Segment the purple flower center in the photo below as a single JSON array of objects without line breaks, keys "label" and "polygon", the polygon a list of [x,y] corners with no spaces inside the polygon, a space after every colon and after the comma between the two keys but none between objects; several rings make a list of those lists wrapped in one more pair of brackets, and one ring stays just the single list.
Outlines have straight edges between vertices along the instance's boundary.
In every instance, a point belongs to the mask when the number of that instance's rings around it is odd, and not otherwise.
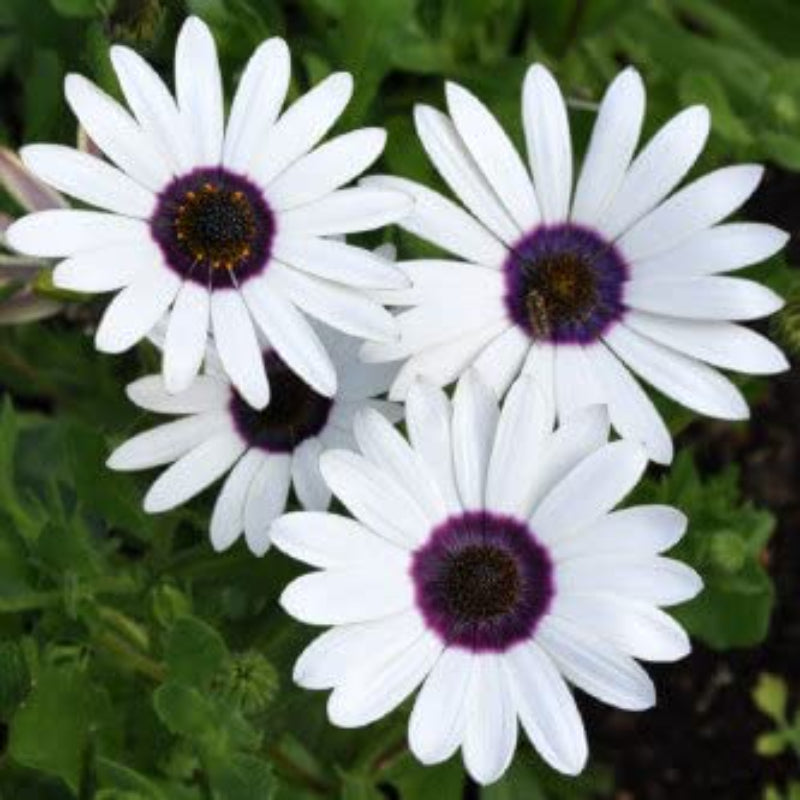
[{"label": "purple flower center", "polygon": [[305,440],[320,433],[327,423],[333,404],[332,399],[316,393],[287,367],[274,352],[269,352],[264,357],[271,393],[270,402],[264,410],[255,410],[234,391],[230,404],[230,410],[237,430],[250,447],[255,447],[273,453],[291,453]]},{"label": "purple flower center", "polygon": [[572,224],[560,224],[552,226],[540,226],[528,234],[513,247],[504,265],[506,284],[505,304],[512,320],[533,339],[555,343],[587,344],[596,340],[624,314],[623,286],[628,277],[628,268],[617,248],[594,231]]},{"label": "purple flower center", "polygon": [[533,635],[539,621],[549,608],[554,592],[553,571],[549,555],[525,524],[515,519],[474,510],[449,519],[435,529],[426,543],[413,556],[411,572],[415,587],[416,602],[428,625],[448,646],[456,646],[478,652],[502,652]]},{"label": "purple flower center", "polygon": [[168,266],[185,278],[211,288],[236,286],[264,270],[269,262],[275,229],[274,217],[261,191],[247,179],[222,168],[203,168],[177,178],[161,192],[156,209],[150,221],[152,236],[159,245]]}]

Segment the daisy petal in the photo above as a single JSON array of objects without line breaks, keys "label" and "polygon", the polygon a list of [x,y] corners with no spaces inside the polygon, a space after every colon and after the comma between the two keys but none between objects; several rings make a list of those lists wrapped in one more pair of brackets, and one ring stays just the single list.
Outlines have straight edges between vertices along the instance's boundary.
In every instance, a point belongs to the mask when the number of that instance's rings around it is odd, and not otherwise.
[{"label": "daisy petal", "polygon": [[127,216],[142,218],[148,218],[152,212],[155,204],[155,197],[151,192],[114,167],[93,156],[62,145],[41,144],[25,146],[19,153],[26,167],[41,179],[56,189],[88,204]]},{"label": "daisy petal", "polygon": [[560,89],[550,72],[540,64],[535,64],[528,70],[523,87],[523,119],[530,163],[539,205],[545,223],[562,222],[568,218],[572,183],[572,156],[569,123],[565,104]]},{"label": "daisy petal", "polygon": [[586,155],[577,184],[571,215],[571,220],[592,226],[603,213],[621,185],[639,140],[645,109],[645,92],[642,78],[635,69],[629,68],[619,74],[607,90],[600,107]]},{"label": "daisy petal", "polygon": [[515,326],[507,330],[485,347],[473,364],[474,368],[481,378],[494,392],[499,399],[504,396],[515,377],[519,374],[525,358],[530,348],[530,340]]},{"label": "daisy petal", "polygon": [[167,392],[162,375],[150,375],[133,382],[127,386],[126,393],[129,399],[140,408],[162,414],[196,414],[225,408],[230,398],[230,389],[227,384],[211,376],[205,375],[198,376],[186,390],[177,394]]},{"label": "daisy petal", "polygon": [[233,384],[250,405],[257,409],[266,408],[270,398],[270,392],[261,352],[247,307],[239,292],[231,289],[213,291],[211,301],[211,320],[216,347],[225,369]]},{"label": "daisy petal", "polygon": [[74,291],[93,293],[118,290],[134,282],[139,276],[148,272],[162,263],[162,257],[156,246],[143,238],[139,241],[109,246],[89,252],[83,252],[58,264],[53,273],[53,283],[57,287]]},{"label": "daisy petal", "polygon": [[215,551],[220,552],[229,548],[239,537],[244,529],[244,514],[245,504],[250,485],[262,462],[263,456],[258,451],[252,450],[244,454],[231,471],[224,483],[216,501],[210,521],[210,540]]},{"label": "daisy petal", "polygon": [[224,431],[208,438],[173,464],[157,479],[148,492],[144,501],[144,510],[149,513],[160,513],[177,507],[201,492],[225,474],[245,451],[247,445],[229,431]]},{"label": "daisy petal", "polygon": [[646,672],[630,657],[621,652],[598,637],[584,631],[567,620],[550,616],[543,620],[536,634],[537,641],[554,661],[562,674],[577,687],[607,704],[630,711],[641,711],[653,707],[656,701],[655,687]]},{"label": "daisy petal", "polygon": [[605,393],[595,374],[593,367],[593,346],[573,345],[554,348],[555,386],[556,404],[559,420],[563,422],[577,409],[606,402]]},{"label": "daisy petal", "polygon": [[685,406],[706,415],[723,419],[746,419],[749,415],[749,409],[740,391],[728,380],[713,369],[702,363],[644,337],[623,325],[617,325],[606,337],[606,342],[620,359],[647,382]]},{"label": "daisy petal", "polygon": [[331,500],[331,492],[324,480],[319,469],[319,459],[324,448],[319,438],[313,437],[306,440],[295,449],[292,459],[292,478],[295,492],[303,508],[310,510],[326,510]]},{"label": "daisy petal", "polygon": [[190,386],[200,370],[206,351],[210,314],[210,295],[207,289],[191,281],[185,281],[178,292],[173,308],[170,312],[163,352],[163,371],[165,384],[169,392],[175,393],[184,391]]},{"label": "daisy petal", "polygon": [[244,514],[245,538],[248,546],[253,554],[260,557],[268,550],[271,542],[271,527],[275,519],[285,511],[291,480],[291,457],[285,454],[270,454],[264,456],[258,470],[253,478],[247,495]]}]

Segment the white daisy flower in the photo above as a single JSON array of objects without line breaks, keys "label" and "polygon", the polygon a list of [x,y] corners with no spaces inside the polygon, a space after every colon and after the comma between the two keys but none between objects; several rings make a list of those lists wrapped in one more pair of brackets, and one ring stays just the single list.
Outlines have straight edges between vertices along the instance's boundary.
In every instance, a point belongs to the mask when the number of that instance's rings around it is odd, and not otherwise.
[{"label": "white daisy flower", "polygon": [[709,132],[709,112],[702,105],[688,108],[666,123],[634,158],[644,114],[645,94],[639,73],[629,68],[618,76],[603,99],[580,174],[573,191],[573,160],[567,111],[557,83],[543,66],[533,65],[524,82],[522,106],[531,175],[497,120],[478,99],[459,85],[447,84],[448,116],[426,105],[416,108],[417,133],[437,170],[468,210],[413,181],[381,176],[364,180],[363,185],[406,191],[417,199],[414,212],[399,225],[455,255],[460,260],[420,260],[404,265],[414,287],[380,298],[411,308],[400,315],[400,341],[365,345],[363,356],[371,360],[410,358],[392,390],[392,397],[402,398],[418,374],[444,386],[473,365],[501,396],[520,371],[532,372],[555,397],[560,418],[587,404],[608,403],[613,425],[621,435],[643,442],[651,459],[667,464],[674,454],[669,431],[632,373],[696,412],[726,419],[746,418],[747,404],[735,386],[712,367],[754,374],[776,373],[788,367],[785,357],[770,341],[734,322],[762,317],[782,307],[781,298],[758,283],[721,274],[767,259],[786,243],[786,233],[766,224],[720,223],[751,195],[763,174],[761,166],[747,165],[724,167],[671,194],[699,156]]},{"label": "white daisy flower", "polygon": [[95,337],[98,350],[113,353],[125,351],[145,336],[170,308],[163,362],[164,381],[169,393],[187,389],[200,368],[209,327],[213,330],[224,369],[243,397],[257,409],[268,405],[270,390],[255,331],[261,328],[286,364],[318,392],[329,397],[336,393],[336,374],[330,358],[307,320],[306,313],[349,334],[373,340],[392,340],[396,334],[394,318],[364,293],[365,289],[405,286],[407,280],[395,268],[362,249],[325,237],[378,228],[407,213],[411,199],[391,189],[341,188],[364,171],[383,151],[386,132],[377,128],[351,131],[317,147],[351,98],[353,83],[349,73],[332,74],[280,115],[290,80],[290,55],[286,43],[277,37],[262,44],[247,64],[225,125],[221,76],[214,42],[208,27],[197,18],[188,19],[176,44],[175,99],[144,59],[126,47],[112,47],[111,59],[131,114],[82,76],[68,75],[65,86],[67,101],[94,142],[114,164],[57,144],[25,147],[20,155],[31,170],[55,188],[101,210],[52,210],[29,216],[11,227],[7,239],[18,251],[39,256],[66,258],[53,273],[56,286],[84,292],[120,291],[109,305]]},{"label": "white daisy flower", "polygon": [[107,461],[111,470],[132,471],[170,465],[153,484],[144,500],[145,511],[158,514],[183,504],[227,474],[216,501],[210,524],[210,537],[213,547],[220,552],[234,544],[243,532],[250,551],[262,556],[269,547],[271,522],[285,510],[291,485],[303,508],[321,510],[327,508],[332,494],[319,473],[319,455],[330,448],[354,448],[353,419],[360,409],[368,407],[396,422],[402,415],[400,405],[372,398],[385,394],[396,372],[396,365],[366,365],[357,357],[361,341],[317,325],[316,329],[340,374],[335,396],[321,395],[294,374],[274,350],[264,347],[261,358],[272,389],[271,403],[263,410],[254,409],[228,380],[212,344],[205,356],[206,369],[187,390],[174,394],[167,392],[162,375],[149,375],[127,386],[128,397],[144,410],[181,417],[134,436],[115,450]]},{"label": "white daisy flower", "polygon": [[581,717],[566,681],[611,705],[630,710],[643,710],[655,704],[654,685],[634,659],[670,661],[686,656],[691,646],[683,629],[658,607],[687,601],[702,589],[698,574],[682,564],[659,555],[681,539],[687,520],[678,510],[660,505],[611,510],[637,483],[648,462],[643,447],[629,441],[608,442],[609,423],[604,406],[578,410],[554,433],[552,407],[528,376],[515,382],[500,413],[492,391],[471,370],[458,384],[452,405],[442,390],[418,381],[409,390],[406,415],[411,447],[385,419],[367,410],[356,417],[355,432],[362,454],[334,451],[321,456],[321,474],[356,520],[325,513],[291,513],[273,525],[273,542],[288,554],[321,570],[291,582],[280,600],[289,614],[310,624],[335,626],[307,647],[295,666],[294,679],[307,689],[333,689],[327,708],[332,723],[346,728],[370,724],[401,704],[422,684],[410,717],[410,749],[425,764],[445,761],[461,746],[468,772],[482,784],[497,780],[509,766],[517,742],[517,720],[544,759],[561,772],[577,774],[587,761],[587,745]]}]

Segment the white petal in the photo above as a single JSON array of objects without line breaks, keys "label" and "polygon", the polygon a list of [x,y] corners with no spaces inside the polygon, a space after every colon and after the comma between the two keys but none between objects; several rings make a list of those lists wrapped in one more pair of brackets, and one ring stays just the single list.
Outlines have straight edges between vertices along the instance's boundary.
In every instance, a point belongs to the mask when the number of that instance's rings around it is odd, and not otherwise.
[{"label": "white petal", "polygon": [[349,335],[376,341],[386,341],[394,339],[398,333],[395,318],[383,307],[356,290],[334,284],[319,278],[313,277],[276,262],[272,266],[266,278],[272,281],[274,290],[284,292],[294,303],[308,314]]},{"label": "white petal", "polygon": [[592,350],[592,364],[598,380],[603,387],[612,425],[623,437],[642,444],[653,461],[663,464],[671,463],[674,452],[672,437],[663,419],[648,395],[618,358],[602,343],[598,343]]},{"label": "white petal", "polygon": [[294,490],[303,508],[310,510],[326,510],[331,498],[331,492],[325,482],[319,469],[319,459],[324,447],[318,437],[312,437],[303,442],[293,453],[292,464],[292,473]]},{"label": "white petal", "polygon": [[230,469],[246,449],[245,443],[238,437],[225,430],[208,438],[173,464],[157,479],[148,492],[144,501],[144,510],[149,513],[158,513],[175,508],[201,492],[216,481]]},{"label": "white petal", "polygon": [[489,464],[486,489],[486,506],[494,511],[525,519],[529,518],[532,508],[534,493],[537,487],[536,474],[543,459],[546,445],[554,423],[553,409],[531,377],[523,376],[517,380],[511,389],[502,408]]},{"label": "white petal", "polygon": [[641,660],[661,662],[676,661],[686,656],[691,650],[689,639],[682,627],[664,612],[648,604],[609,594],[594,593],[582,595],[573,594],[556,596],[551,614],[556,617],[568,619],[585,631],[608,641],[623,652]]},{"label": "white petal", "polygon": [[536,381],[537,385],[550,405],[556,408],[555,379],[555,356],[556,348],[552,344],[529,340],[530,346],[522,368],[522,375],[529,375]]},{"label": "white petal", "polygon": [[464,509],[481,509],[485,507],[485,489],[487,472],[498,420],[499,411],[496,399],[490,389],[482,383],[476,373],[469,371],[459,382],[454,393],[452,430],[454,467],[460,498]]},{"label": "white petal", "polygon": [[609,239],[615,239],[624,232],[666,197],[684,177],[696,160],[704,146],[710,129],[710,114],[704,106],[693,106],[676,115],[661,128],[634,160],[615,196],[600,219],[598,227]]},{"label": "white petal", "polygon": [[571,139],[567,111],[560,89],[550,72],[540,64],[534,64],[526,74],[523,90],[523,119],[530,163],[539,205],[543,221],[549,223],[566,221],[568,217],[572,187],[572,162]]},{"label": "white petal", "polygon": [[294,580],[283,592],[280,599],[281,605],[288,614],[307,624],[326,625],[338,625],[375,619],[409,609],[413,602],[413,586],[407,572],[408,568],[393,560],[387,563],[372,562],[334,570],[311,573]]},{"label": "white petal", "polygon": [[572,695],[550,658],[532,641],[508,651],[504,665],[508,672],[521,724],[532,743],[540,754],[552,767],[566,774],[575,775],[582,771],[588,756],[588,747],[582,721]]},{"label": "white petal", "polygon": [[245,503],[251,483],[263,460],[263,455],[256,450],[247,451],[230,472],[217,498],[210,521],[210,540],[215,551],[219,552],[227,549],[238,539],[244,529]]},{"label": "white petal", "polygon": [[617,554],[605,555],[583,555],[560,562],[557,569],[557,581],[559,592],[584,594],[597,592],[617,595],[660,606],[675,605],[693,599],[703,588],[702,580],[694,570],[680,562],[662,557],[641,558],[632,556],[622,557]]},{"label": "white petal", "polygon": [[486,228],[511,246],[520,238],[521,230],[510,218],[470,155],[449,117],[429,106],[417,105],[414,110],[416,129],[425,150],[439,173],[457,196]]},{"label": "white petal", "polygon": [[26,146],[19,153],[26,167],[52,187],[84,202],[122,215],[146,219],[151,215],[155,205],[155,197],[151,191],[146,189],[119,170],[96,157],[65,146],[44,144]]},{"label": "white petal", "polygon": [[258,154],[263,141],[274,124],[285,98],[289,85],[291,65],[289,49],[283,39],[275,37],[262,43],[253,54],[245,68],[232,104],[228,122],[223,151],[223,162],[232,169],[247,173]]},{"label": "white petal", "polygon": [[299,657],[294,667],[293,676],[295,682],[305,689],[324,689],[331,688],[342,682],[347,675],[357,669],[367,661],[374,663],[407,650],[422,634],[424,630],[422,621],[418,613],[414,610],[370,621],[351,624],[330,629],[312,641]]},{"label": "white petal", "polygon": [[329,76],[296,101],[265,134],[261,142],[255,142],[259,153],[251,168],[251,172],[259,183],[265,187],[278,175],[317,144],[339,118],[351,98],[353,87],[352,77],[346,73],[336,73]]},{"label": "white petal", "polygon": [[177,274],[164,267],[159,267],[145,272],[118,294],[109,305],[104,314],[95,336],[95,343],[98,350],[107,353],[120,353],[129,349],[145,337],[164,315],[178,292],[181,282]]},{"label": "white petal", "polygon": [[366,407],[357,414],[354,423],[354,431],[360,450],[375,466],[384,470],[414,497],[432,524],[447,517],[447,508],[443,498],[436,485],[435,479],[424,460],[414,451],[396,429],[379,413]]},{"label": "white petal", "polygon": [[678,192],[638,222],[619,239],[618,244],[627,260],[634,261],[653,257],[662,254],[699,232],[716,224],[739,208],[754,192],[763,175],[763,168],[755,165],[737,165],[720,169],[700,178]]},{"label": "white petal", "polygon": [[497,120],[481,101],[466,89],[449,81],[446,85],[448,109],[461,139],[484,176],[491,185],[498,197],[522,231],[531,230],[540,220],[540,213],[530,177],[515,147]]},{"label": "white petal", "polygon": [[517,723],[516,710],[513,699],[513,689],[508,675],[503,667],[502,656],[485,654],[475,660],[469,695],[463,746],[464,761],[468,772],[478,783],[485,785],[494,782],[500,778],[511,763],[517,743]]},{"label": "white petal", "polygon": [[714,366],[750,374],[774,374],[790,368],[787,359],[775,345],[763,336],[744,327],[725,322],[711,322],[691,320],[682,320],[632,311],[626,315],[626,325],[637,332],[684,354],[706,362]]},{"label": "white petal", "polygon": [[139,276],[148,272],[162,264],[162,257],[155,244],[143,239],[124,244],[111,245],[89,252],[83,252],[58,264],[53,273],[53,283],[60,288],[82,292],[100,292],[117,290],[134,282]]},{"label": "white petal", "polygon": [[599,404],[606,401],[605,393],[595,374],[592,358],[594,347],[574,344],[554,348],[555,364],[554,362],[556,404],[559,420],[563,422],[567,418],[576,410],[587,406]]},{"label": "white petal", "polygon": [[544,497],[531,518],[531,526],[538,536],[549,542],[555,542],[570,535],[609,511],[631,491],[641,477],[648,463],[644,450],[637,444],[622,440],[605,445],[582,461]]},{"label": "white petal", "polygon": [[139,55],[129,48],[116,45],[111,48],[111,60],[127,103],[145,132],[162,150],[174,171],[180,173],[189,170],[192,166],[191,134],[178,110],[174,100],[158,75]]},{"label": "white petal", "polygon": [[603,213],[621,185],[639,140],[645,109],[645,89],[640,75],[634,68],[628,68],[620,73],[611,84],[603,97],[577,184],[571,215],[572,221],[592,225]]},{"label": "white petal", "polygon": [[360,727],[380,719],[399,705],[418,687],[432,667],[444,647],[433,635],[425,632],[405,651],[377,664],[369,663],[363,668],[348,673],[344,679],[334,690],[328,702],[328,715],[333,724],[346,728]]},{"label": "white petal", "polygon": [[379,228],[397,222],[406,216],[411,209],[412,200],[401,192],[364,188],[349,188],[335,191],[315,201],[279,214],[278,225],[281,233],[314,236],[339,235],[362,232]]},{"label": "white petal", "polygon": [[228,385],[211,376],[205,375],[198,376],[186,390],[177,394],[167,392],[162,375],[150,375],[137,380],[127,386],[126,393],[129,399],[140,408],[162,414],[195,414],[216,410],[225,411],[230,398],[230,389]]},{"label": "white petal", "polygon": [[500,268],[508,256],[505,246],[485,228],[456,204],[439,194],[413,181],[389,176],[372,176],[362,180],[361,185],[403,192],[413,199],[414,203],[408,214],[398,220],[398,226],[470,262]]},{"label": "white petal", "polygon": [[352,181],[374,163],[383,151],[386,141],[386,132],[378,128],[363,128],[337,137],[320,146],[294,163],[269,184],[266,191],[271,208],[283,211],[314,201]]},{"label": "white petal", "polygon": [[165,384],[168,391],[173,393],[185,391],[197,376],[203,361],[206,351],[210,318],[210,295],[208,290],[196,283],[186,280],[181,286],[170,314],[163,351],[163,371]]},{"label": "white petal", "polygon": [[226,372],[233,384],[249,404],[257,409],[264,409],[269,402],[270,394],[262,355],[248,310],[239,292],[231,289],[213,291],[211,301],[211,320],[216,347]]},{"label": "white petal", "polygon": [[578,535],[555,543],[551,548],[554,557],[559,561],[572,556],[610,554],[637,556],[651,556],[668,550],[680,540],[686,531],[687,519],[682,512],[669,506],[657,505],[644,505],[614,511],[588,526]]},{"label": "white petal", "polygon": [[84,77],[71,73],[65,80],[65,94],[67,101],[94,144],[125,172],[144,186],[153,191],[159,191],[169,182],[171,175],[169,167],[157,146],[130,115],[112,98]]},{"label": "white petal", "polygon": [[656,701],[655,687],[646,672],[631,658],[597,636],[587,632],[567,620],[550,616],[542,620],[536,634],[537,643],[542,646],[553,660],[561,673],[574,685],[607,704],[630,711],[640,711],[653,707]]},{"label": "white petal", "polygon": [[316,391],[325,396],[333,396],[337,389],[337,379],[335,369],[328,354],[313,328],[291,301],[287,300],[279,290],[274,289],[268,274],[265,278],[248,281],[242,289],[242,293],[255,320],[283,361]]},{"label": "white petal", "polygon": [[17,251],[41,257],[54,257],[74,255],[86,251],[93,251],[124,244],[134,246],[150,239],[149,229],[146,223],[140,220],[99,212],[65,209],[54,209],[27,215],[13,224],[5,233],[5,241]]},{"label": "white petal", "polygon": [[341,242],[327,239],[284,236],[278,235],[273,246],[273,255],[279,261],[309,274],[335,282],[359,288],[380,289],[396,289],[404,287],[408,284],[408,280],[399,269],[380,257],[366,250]]},{"label": "white petal", "polygon": [[137,435],[127,441],[116,449],[107,460],[107,466],[111,469],[121,471],[132,471],[150,468],[170,463],[184,455],[209,438],[224,433],[233,436],[226,413],[215,412],[195,415],[161,425]]},{"label": "white petal", "polygon": [[175,77],[177,104],[187,129],[191,132],[194,146],[194,157],[196,165],[217,165],[221,160],[224,120],[222,82],[214,39],[208,27],[198,17],[190,17],[183,25],[177,41],[175,60]]},{"label": "white petal", "polygon": [[636,279],[658,278],[677,279],[731,271],[765,260],[783,248],[789,239],[788,234],[772,226],[760,223],[728,223],[698,232],[681,244],[655,257],[637,261],[633,266],[633,274]]},{"label": "white petal", "polygon": [[504,395],[515,378],[520,373],[524,360],[530,349],[530,341],[520,329],[515,326],[508,329],[483,349],[480,355],[473,364],[474,368],[481,378],[494,392],[498,399]]},{"label": "white petal", "polygon": [[271,526],[274,520],[285,511],[291,481],[290,456],[283,454],[265,454],[258,471],[251,482],[246,500],[244,517],[246,542],[251,552],[261,557],[271,545]]},{"label": "white petal", "polygon": [[363,457],[347,451],[328,451],[320,458],[320,467],[324,478],[334,493],[357,519],[386,539],[406,549],[417,547],[432,527],[415,499],[382,470]]},{"label": "white petal", "polygon": [[750,413],[747,404],[741,393],[730,381],[708,366],[648,339],[622,325],[617,325],[606,337],[606,341],[619,358],[646,381],[678,402],[700,413],[723,419],[746,419]]}]

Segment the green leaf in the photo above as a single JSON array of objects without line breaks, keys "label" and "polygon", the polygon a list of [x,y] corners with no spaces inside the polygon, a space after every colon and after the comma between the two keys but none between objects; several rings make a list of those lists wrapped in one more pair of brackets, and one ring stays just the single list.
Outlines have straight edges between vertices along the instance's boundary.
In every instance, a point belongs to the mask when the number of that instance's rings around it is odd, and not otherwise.
[{"label": "green leaf", "polygon": [[211,767],[210,772],[210,781],[213,789],[220,800],[269,800],[274,796],[276,788],[271,767],[268,763],[254,756],[243,754],[237,754],[230,759]]},{"label": "green leaf", "polygon": [[159,717],[171,732],[193,739],[219,739],[215,727],[217,716],[211,701],[196,689],[175,683],[167,683],[157,689],[153,696],[154,707]]},{"label": "green leaf", "polygon": [[346,774],[342,776],[342,800],[382,800],[384,796],[375,784],[374,780],[365,775],[354,775]]},{"label": "green leaf", "polygon": [[106,790],[111,789],[120,792],[132,793],[144,800],[169,800],[158,786],[147,777],[122,764],[106,758],[100,757],[97,762],[98,774],[102,784]]},{"label": "green leaf", "polygon": [[788,698],[788,687],[784,678],[768,673],[762,673],[759,677],[758,682],[752,693],[753,700],[758,709],[777,723],[785,723]]},{"label": "green leaf", "polygon": [[97,15],[100,4],[98,0],[50,0],[53,7],[58,13],[66,17],[83,18],[91,18]]},{"label": "green leaf", "polygon": [[28,695],[32,687],[30,669],[23,648],[16,642],[7,641],[0,643],[0,719],[8,719],[20,704]]},{"label": "green leaf", "polygon": [[171,680],[179,683],[204,689],[208,687],[216,674],[220,671],[227,661],[228,653],[224,641],[216,631],[198,618],[186,616],[178,619],[170,630],[165,647],[165,657]]},{"label": "green leaf", "polygon": [[784,735],[779,732],[771,732],[759,735],[757,738],[755,748],[757,754],[763,757],[774,757],[784,753],[787,747],[787,742]]}]

